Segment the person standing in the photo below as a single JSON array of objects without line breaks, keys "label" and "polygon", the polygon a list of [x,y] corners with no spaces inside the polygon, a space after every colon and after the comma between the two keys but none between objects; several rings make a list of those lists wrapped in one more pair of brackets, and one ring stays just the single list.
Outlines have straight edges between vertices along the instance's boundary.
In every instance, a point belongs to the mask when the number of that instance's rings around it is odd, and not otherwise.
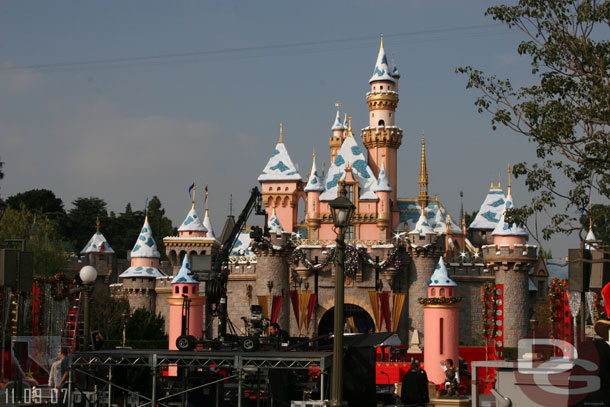
[{"label": "person standing", "polygon": [[67,350],[65,348],[61,348],[59,353],[60,357],[60,378],[59,382],[55,384],[55,388],[59,389],[67,385],[68,377],[70,368],[69,367],[69,362]]},{"label": "person standing", "polygon": [[448,396],[456,396],[458,391],[457,390],[459,382],[459,371],[454,366],[453,359],[446,359],[445,361],[441,361],[441,366],[445,373],[445,382],[444,384],[447,397]]},{"label": "person standing", "polygon": [[420,367],[420,361],[416,359],[411,362],[410,370],[403,376],[402,382],[401,403],[406,405],[417,406],[423,406],[429,402],[428,383],[428,378],[425,370]]}]

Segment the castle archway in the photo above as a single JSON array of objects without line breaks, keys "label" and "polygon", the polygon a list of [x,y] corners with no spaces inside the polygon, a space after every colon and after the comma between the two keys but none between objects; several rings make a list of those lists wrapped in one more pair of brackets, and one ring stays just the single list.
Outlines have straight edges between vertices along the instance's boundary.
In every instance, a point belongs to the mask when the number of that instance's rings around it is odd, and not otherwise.
[{"label": "castle archway", "polygon": [[[364,333],[375,332],[375,327],[374,320],[366,310],[359,306],[354,304],[344,304],[344,314],[345,320],[348,324],[352,332]],[[334,329],[334,307],[330,307],[321,317],[318,327],[318,335],[322,335],[332,333]]]}]

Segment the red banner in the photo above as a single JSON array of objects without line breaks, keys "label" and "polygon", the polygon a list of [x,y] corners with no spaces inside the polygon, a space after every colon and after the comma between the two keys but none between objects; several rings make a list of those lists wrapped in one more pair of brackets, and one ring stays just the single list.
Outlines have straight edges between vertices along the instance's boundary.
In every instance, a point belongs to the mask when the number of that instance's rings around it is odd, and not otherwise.
[{"label": "red banner", "polygon": [[283,296],[273,296],[271,315],[271,323],[276,323],[279,316],[280,311],[283,300]]},{"label": "red banner", "polygon": [[388,291],[384,291],[379,293],[379,298],[381,306],[381,315],[380,328],[383,323],[385,319],[386,328],[386,332],[390,332],[391,328],[391,314],[389,302],[390,294],[392,294]]}]

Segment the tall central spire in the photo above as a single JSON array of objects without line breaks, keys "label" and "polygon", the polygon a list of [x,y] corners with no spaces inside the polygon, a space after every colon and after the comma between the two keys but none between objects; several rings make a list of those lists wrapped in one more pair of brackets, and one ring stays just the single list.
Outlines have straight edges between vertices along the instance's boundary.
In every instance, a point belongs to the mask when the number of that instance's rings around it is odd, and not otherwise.
[{"label": "tall central spire", "polygon": [[421,158],[419,180],[419,191],[418,202],[422,208],[423,207],[427,206],[429,200],[428,193],[428,178],[426,158],[425,139],[424,133],[422,130],[422,141]]}]

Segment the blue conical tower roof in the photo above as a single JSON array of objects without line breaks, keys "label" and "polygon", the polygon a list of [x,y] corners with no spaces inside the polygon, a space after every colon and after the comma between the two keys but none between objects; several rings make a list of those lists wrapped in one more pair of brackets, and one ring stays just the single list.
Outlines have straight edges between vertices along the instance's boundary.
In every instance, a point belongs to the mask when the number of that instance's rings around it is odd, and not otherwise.
[{"label": "blue conical tower roof", "polygon": [[274,150],[262,173],[258,177],[258,182],[267,181],[302,181],[302,179],[291,159],[284,144],[281,135],[280,140]]},{"label": "blue conical tower roof", "polygon": [[442,286],[458,286],[451,278],[448,273],[448,271],[444,262],[443,257],[440,257],[439,261],[427,285],[431,287]]},{"label": "blue conical tower roof", "polygon": [[209,211],[206,209],[203,225],[207,230],[207,237],[209,237],[216,238],[215,233],[212,226],[211,220],[209,215]]},{"label": "blue conical tower roof", "polygon": [[181,225],[178,229],[179,232],[188,231],[194,231],[207,232],[208,230],[203,224],[196,211],[194,205],[188,213],[185,219]]},{"label": "blue conical tower roof", "polygon": [[332,127],[331,126],[331,130],[345,130],[346,128],[343,121],[341,119],[339,110],[337,110],[336,117]]},{"label": "blue conical tower roof", "polygon": [[316,156],[314,152],[313,157],[313,161],[310,175],[307,184],[304,189],[305,192],[316,191],[320,192],[324,191],[323,183],[324,183],[323,179],[319,174],[317,170],[316,161]]},{"label": "blue conical tower roof", "polygon": [[505,221],[505,214],[506,210],[511,208],[514,206],[512,196],[509,189],[506,199],[505,205],[500,220],[496,226],[492,233],[493,236],[527,236],[529,235],[526,229],[515,224],[510,224]]},{"label": "blue conical tower roof", "polygon": [[390,69],[384,47],[382,37],[380,47],[378,55],[373,74],[368,83],[379,81],[395,82],[395,79],[391,75]]},{"label": "blue conical tower roof", "polygon": [[185,255],[182,264],[181,268],[172,281],[172,284],[197,284],[199,283],[194,277],[191,270],[191,266],[187,255]]},{"label": "blue conical tower roof", "polygon": [[492,184],[489,191],[476,216],[469,226],[469,229],[494,229],[500,220],[503,212],[506,198],[500,186],[495,186]]},{"label": "blue conical tower roof", "polygon": [[156,243],[153,237],[151,227],[146,216],[144,224],[142,228],[139,236],[131,252],[131,258],[160,258],[160,254],[157,247]]},{"label": "blue conical tower roof", "polygon": [[374,192],[391,192],[392,190],[391,186],[388,179],[385,166],[385,162],[383,162],[379,174],[376,185],[373,189]]},{"label": "blue conical tower roof", "polygon": [[276,215],[275,210],[275,208],[273,208],[272,216],[269,218],[268,223],[267,225],[270,231],[271,232],[279,234],[283,233],[284,231],[279,220]]}]

